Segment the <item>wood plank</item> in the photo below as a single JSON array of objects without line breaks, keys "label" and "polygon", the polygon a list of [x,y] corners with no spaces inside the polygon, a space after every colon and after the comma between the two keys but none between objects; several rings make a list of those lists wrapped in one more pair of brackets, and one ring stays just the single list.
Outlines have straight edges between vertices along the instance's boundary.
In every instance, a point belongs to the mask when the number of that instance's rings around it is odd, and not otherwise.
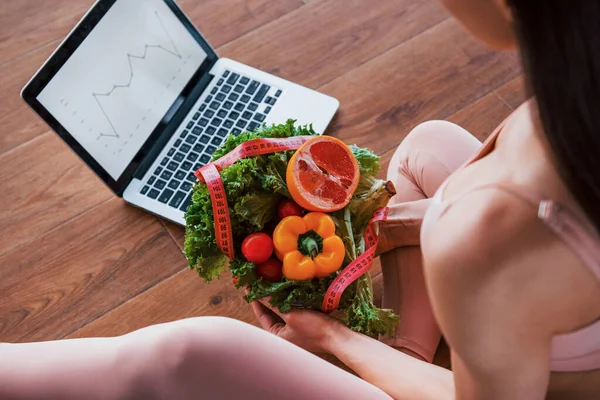
[{"label": "wood plank", "polygon": [[50,132],[7,153],[0,155],[0,180],[4,188],[0,193],[0,256],[11,249],[32,241],[37,237],[62,224],[77,215],[81,214],[106,201],[114,196],[110,191],[72,152],[58,137]]},{"label": "wood plank", "polygon": [[7,254],[0,258],[0,289],[2,301],[0,305],[0,336],[2,340],[12,342],[57,339],[65,336],[153,286],[162,280],[185,267],[185,262],[180,252],[154,216],[126,205],[119,199],[113,199],[47,233],[30,243]]},{"label": "wood plank", "polygon": [[346,142],[368,147],[380,155],[396,147],[413,126],[428,119],[443,119],[457,112],[469,104],[517,76],[520,72],[514,54],[489,51],[465,33],[454,20],[448,20],[369,62],[320,89],[339,99],[342,106],[334,127],[330,132]]},{"label": "wood plank", "polygon": [[[394,2],[383,0],[366,1],[358,0],[331,0],[327,1],[310,2],[304,7],[288,14],[269,25],[256,30],[242,38],[226,45],[219,51],[223,56],[230,57],[244,63],[312,88],[316,88],[342,75],[350,70],[447,18],[448,14],[435,2],[425,2],[418,0],[402,0]],[[318,27],[327,27],[327,29],[315,29]]]},{"label": "wood plank", "polygon": [[499,97],[502,100],[507,104],[510,108],[515,109],[523,103],[527,98],[524,85],[524,77],[522,74],[520,77],[512,81],[508,84],[496,90],[495,92]]}]

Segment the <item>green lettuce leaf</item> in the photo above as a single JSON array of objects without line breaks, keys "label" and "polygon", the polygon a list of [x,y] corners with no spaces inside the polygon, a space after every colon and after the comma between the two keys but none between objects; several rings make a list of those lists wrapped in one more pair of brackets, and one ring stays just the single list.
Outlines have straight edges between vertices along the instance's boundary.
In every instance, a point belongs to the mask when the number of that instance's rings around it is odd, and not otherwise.
[{"label": "green lettuce leaf", "polygon": [[253,226],[256,231],[262,231],[267,223],[273,219],[277,213],[277,207],[283,197],[275,193],[261,192],[253,194],[247,194],[239,198],[234,207],[236,216],[241,220],[246,221]]}]

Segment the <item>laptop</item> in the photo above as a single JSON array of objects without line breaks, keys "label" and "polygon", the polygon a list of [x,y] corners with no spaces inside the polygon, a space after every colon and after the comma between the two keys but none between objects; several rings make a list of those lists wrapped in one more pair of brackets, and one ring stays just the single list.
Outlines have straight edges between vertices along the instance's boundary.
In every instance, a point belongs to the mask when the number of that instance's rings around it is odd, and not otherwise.
[{"label": "laptop", "polygon": [[298,124],[312,124],[315,131],[323,133],[339,107],[339,102],[333,98],[229,59],[220,58],[173,0],[98,0],[25,87],[20,95],[26,102],[116,194],[129,203],[179,224],[184,225],[184,213],[191,202],[194,172],[210,161],[211,155],[229,134],[237,135],[244,131],[251,131],[262,125],[283,123],[290,118],[296,119]]}]

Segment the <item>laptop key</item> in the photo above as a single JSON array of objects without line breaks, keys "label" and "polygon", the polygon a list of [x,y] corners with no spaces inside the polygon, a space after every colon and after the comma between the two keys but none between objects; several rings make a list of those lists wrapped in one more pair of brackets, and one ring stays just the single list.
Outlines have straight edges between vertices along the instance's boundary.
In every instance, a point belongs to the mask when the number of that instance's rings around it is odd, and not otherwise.
[{"label": "laptop key", "polygon": [[150,185],[152,185],[156,179],[156,177],[155,176],[151,176],[148,180],[147,184]]},{"label": "laptop key", "polygon": [[239,95],[235,93],[231,93],[228,97],[229,100],[234,101],[234,102],[238,100],[239,96]]},{"label": "laptop key", "polygon": [[254,97],[254,99],[253,100],[258,103],[261,103],[263,99],[270,89],[270,86],[263,84]]},{"label": "laptop key", "polygon": [[277,100],[276,98],[272,97],[268,97],[266,101],[266,103],[271,105],[275,105],[275,104]]},{"label": "laptop key", "polygon": [[222,109],[217,113],[217,116],[220,118],[225,118],[227,115],[227,111]]},{"label": "laptop key", "polygon": [[233,120],[234,120],[238,119],[240,115],[239,112],[235,111],[231,111],[229,115],[229,118]]},{"label": "laptop key", "polygon": [[223,104],[223,108],[228,110],[232,108],[233,107],[233,103],[231,101],[227,101]]},{"label": "laptop key", "polygon": [[228,85],[224,85],[221,89],[221,92],[226,93],[224,94],[228,94],[231,91],[232,87]]},{"label": "laptop key", "polygon": [[232,73],[227,81],[227,83],[231,85],[235,84],[238,79],[240,75],[236,73]]},{"label": "laptop key", "polygon": [[191,189],[192,185],[188,182],[183,182],[181,186],[181,189],[187,192],[188,191]]},{"label": "laptop key", "polygon": [[250,96],[246,95],[243,95],[240,100],[240,101],[244,103],[248,103],[250,100],[251,99]]},{"label": "laptop key", "polygon": [[229,120],[226,120],[223,124],[224,127],[227,128],[231,128],[233,126],[234,122],[234,121],[227,119]]},{"label": "laptop key", "polygon": [[167,203],[173,194],[174,193],[173,191],[169,189],[165,189],[162,193],[158,199],[161,203]]},{"label": "laptop key", "polygon": [[251,121],[247,128],[248,131],[253,131],[260,126],[259,124],[253,121]]},{"label": "laptop key", "polygon": [[175,161],[179,162],[184,161],[182,160],[186,157],[185,156],[183,153],[177,152],[173,158],[175,159]]},{"label": "laptop key", "polygon": [[[209,121],[207,119],[203,118],[201,118],[198,123],[199,126],[203,127],[207,125]],[[195,130],[194,133],[196,133]]]},{"label": "laptop key", "polygon": [[200,135],[202,133],[203,129],[197,126],[191,131],[196,135]]},{"label": "laptop key", "polygon": [[253,102],[249,104],[248,107],[249,110],[254,111],[258,108],[258,104]]},{"label": "laptop key", "polygon": [[[204,146],[200,144],[196,144],[193,149],[196,152],[200,153],[204,150]],[[188,167],[187,169],[189,169]]]},{"label": "laptop key", "polygon": [[209,158],[211,157],[205,154],[203,154],[200,158],[200,163],[201,161],[204,165],[205,164],[209,163],[211,158]]},{"label": "laptop key", "polygon": [[215,114],[214,111],[210,110],[208,110],[204,113],[204,117],[208,119],[212,118],[214,115]]},{"label": "laptop key", "polygon": [[179,187],[180,183],[180,182],[174,179],[170,181],[168,185],[169,188],[176,189]]},{"label": "laptop key", "polygon": [[215,95],[213,94],[217,93],[218,89],[217,87],[213,87],[211,91],[211,94]]},{"label": "laptop key", "polygon": [[253,80],[247,88],[246,91],[247,94],[252,95],[254,94],[260,85],[260,83],[254,80]]},{"label": "laptop key", "polygon": [[243,132],[240,129],[236,128],[235,127],[232,131],[232,134],[236,136],[237,136]]},{"label": "laptop key", "polygon": [[282,95],[282,90],[277,90],[276,94],[275,92],[275,97],[280,97],[281,93]]},{"label": "laptop key", "polygon": [[179,147],[179,146],[182,142],[182,140],[181,139],[177,139],[174,144],[174,147]]},{"label": "laptop key", "polygon": [[242,118],[246,119],[250,119],[252,116],[253,115],[252,112],[246,111],[242,114]]},{"label": "laptop key", "polygon": [[169,203],[169,206],[176,208],[178,208],[181,204],[186,196],[184,192],[178,191],[177,191]]},{"label": "laptop key", "polygon": [[174,177],[175,179],[180,180],[184,179],[186,176],[186,172],[185,172],[181,170],[177,171]]},{"label": "laptop key", "polygon": [[177,170],[179,166],[178,164],[174,162],[170,162],[167,167],[167,169],[171,170],[172,171],[173,171]]},{"label": "laptop key", "polygon": [[240,85],[236,85],[234,88],[234,92],[238,93],[242,93],[244,90],[244,86]]},{"label": "laptop key", "polygon": [[160,179],[158,179],[154,185],[154,187],[160,190],[164,188],[166,186],[166,182]]},{"label": "laptop key", "polygon": [[182,163],[181,168],[184,170],[189,170],[192,166],[193,165],[189,162],[186,161]]},{"label": "laptop key", "polygon": [[225,79],[230,73],[230,71],[229,70],[225,70],[223,74],[222,75]]},{"label": "laptop key", "polygon": [[162,172],[163,168],[161,167],[157,167],[155,171],[154,172],[155,175],[159,175]]},{"label": "laptop key", "polygon": [[205,144],[209,143],[210,139],[210,137],[206,135],[202,135],[200,138],[200,142]]},{"label": "laptop key", "polygon": [[246,77],[242,77],[240,80],[240,82],[241,84],[246,85],[250,80],[250,79]]},{"label": "laptop key", "polygon": [[185,212],[189,206],[192,202],[192,200],[193,192],[190,192],[185,199],[179,208],[180,210]]},{"label": "laptop key", "polygon": [[211,155],[216,151],[216,147],[212,146],[208,146],[206,150],[206,154],[207,153]]},{"label": "laptop key", "polygon": [[202,104],[199,108],[198,111],[201,112],[205,110],[206,106],[206,104]]},{"label": "laptop key", "polygon": [[186,127],[187,129],[191,129],[194,125],[195,124],[191,121],[189,122],[188,123]]},{"label": "laptop key", "polygon": [[198,154],[197,154],[193,152],[192,152],[188,154],[187,159],[193,162],[198,158]]},{"label": "laptop key", "polygon": [[167,154],[169,157],[173,155],[175,151],[172,147],[168,152]]},{"label": "laptop key", "polygon": [[[193,172],[194,170],[194,172],[201,168],[203,166],[199,163],[196,163],[194,166]],[[199,159],[202,160],[204,156],[203,156]],[[210,162],[210,159],[209,160]]]},{"label": "laptop key", "polygon": [[245,128],[246,125],[248,121],[241,119],[236,123],[236,126],[242,129]]},{"label": "laptop key", "polygon": [[254,116],[254,120],[261,122],[263,122],[264,121],[266,117],[265,115],[260,113],[256,113]]},{"label": "laptop key", "polygon": [[150,199],[155,199],[159,196],[160,192],[159,191],[155,189],[151,189],[149,193],[148,192],[148,197],[152,198]]},{"label": "laptop key", "polygon": [[190,172],[186,178],[189,181],[194,182],[196,181],[196,177],[194,173],[192,172]]},{"label": "laptop key", "polygon": [[161,165],[163,166],[167,164],[169,160],[168,157],[166,157],[161,161]]},{"label": "laptop key", "polygon": [[200,117],[201,116],[200,112],[196,112],[193,117],[192,116],[193,121],[197,121]]},{"label": "laptop key", "polygon": [[275,100],[272,97],[268,96],[264,101],[269,104],[271,104],[271,101]]},{"label": "laptop key", "polygon": [[217,101],[221,101],[225,100],[226,97],[225,94],[222,93],[218,93],[215,98]]},{"label": "laptop key", "polygon": [[206,129],[206,133],[210,135],[214,135],[215,131],[216,133],[216,128],[212,126],[210,126]]},{"label": "laptop key", "polygon": [[162,178],[160,179],[168,180],[173,176],[172,172],[167,171],[163,171],[160,176]]},{"label": "laptop key", "polygon": [[224,83],[224,79],[219,79],[216,85],[219,86],[220,86]]},{"label": "laptop key", "polygon": [[217,137],[216,137],[212,139],[211,143],[216,146],[218,146],[222,143],[222,139],[221,139]]},{"label": "laptop key", "polygon": [[227,129],[221,128],[217,133],[219,136],[224,137],[228,134],[228,133]]},{"label": "laptop key", "polygon": [[208,106],[212,109],[215,110],[219,108],[221,104],[219,102],[215,101],[214,101]]},{"label": "laptop key", "polygon": [[239,111],[243,111],[245,108],[244,104],[240,103],[237,103],[234,108],[235,110]]},{"label": "laptop key", "polygon": [[149,186],[145,186],[141,189],[140,193],[143,195],[145,195],[148,191],[150,189]]},{"label": "laptop key", "polygon": [[205,100],[204,100],[207,104],[211,102],[213,98],[213,97],[214,96],[210,95],[208,96],[207,96]]},{"label": "laptop key", "polygon": [[198,137],[193,135],[189,135],[185,141],[190,144],[194,144],[196,141]]},{"label": "laptop key", "polygon": [[184,144],[180,147],[180,151],[184,153],[190,152],[189,151],[191,148],[192,147],[188,144]]},{"label": "laptop key", "polygon": [[267,114],[271,111],[271,108],[272,110],[271,106],[267,106],[269,107],[266,107],[264,111],[266,115]]},{"label": "laptop key", "polygon": [[180,138],[184,138],[188,135],[189,131],[190,130],[185,130],[180,134]]}]

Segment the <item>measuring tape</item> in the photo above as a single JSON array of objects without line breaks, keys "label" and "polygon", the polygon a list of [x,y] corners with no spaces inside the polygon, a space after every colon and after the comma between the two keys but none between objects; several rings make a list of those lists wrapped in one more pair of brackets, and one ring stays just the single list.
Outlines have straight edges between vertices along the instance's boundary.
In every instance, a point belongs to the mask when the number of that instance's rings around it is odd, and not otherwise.
[{"label": "measuring tape", "polygon": [[364,236],[366,249],[365,252],[358,257],[342,270],[338,276],[334,280],[329,287],[326,293],[321,307],[322,311],[328,313],[333,311],[338,308],[342,294],[346,288],[371,268],[378,242],[378,236],[375,230],[374,223],[378,221],[384,221],[387,219],[389,208],[385,207],[375,211],[373,218],[369,222],[365,230]]},{"label": "measuring tape", "polygon": [[[239,145],[224,156],[213,162],[202,167],[196,171],[195,175],[200,182],[206,183],[211,200],[214,218],[216,244],[223,253],[233,260],[235,256],[232,235],[231,221],[223,182],[219,173],[223,168],[227,167],[244,158],[291,150],[296,150],[314,136],[299,136],[297,137],[268,139],[264,138],[250,140]],[[378,241],[378,237],[373,225],[377,221],[383,221],[387,219],[388,207],[375,211],[374,216],[368,224],[364,235],[366,251],[342,270],[327,290],[322,307],[323,312],[331,312],[338,307],[342,293],[348,286],[371,268]]]}]

